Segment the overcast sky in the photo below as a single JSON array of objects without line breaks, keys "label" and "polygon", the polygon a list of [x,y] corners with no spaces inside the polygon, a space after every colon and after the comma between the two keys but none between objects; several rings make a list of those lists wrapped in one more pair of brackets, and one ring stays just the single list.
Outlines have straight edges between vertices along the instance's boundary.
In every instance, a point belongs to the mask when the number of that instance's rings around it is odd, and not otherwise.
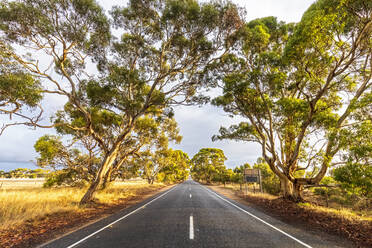
[{"label": "overcast sky", "polygon": [[[218,133],[219,126],[228,126],[239,121],[239,119],[229,117],[221,110],[215,107],[207,105],[202,107],[180,107],[175,110],[176,114],[175,117],[179,125],[183,139],[180,145],[171,145],[176,149],[180,149],[187,153],[191,157],[202,148],[207,147],[219,148],[223,150],[227,158],[226,165],[231,168],[246,162],[253,164],[261,154],[259,147],[255,144],[229,141],[215,142],[211,142],[211,136]],[[32,167],[27,161],[34,160],[37,155],[34,150],[33,145],[40,136],[53,133],[53,130],[47,129],[43,129],[31,130],[26,127],[17,127],[8,128],[0,138],[0,170],[8,170],[20,167]],[[247,20],[268,16],[275,16],[280,20],[288,22],[296,22],[300,21],[302,14],[314,1],[309,0],[231,0],[240,6],[245,7],[247,12],[246,16]],[[127,1],[121,0],[97,0],[107,11],[114,5],[125,5]],[[54,111],[58,109],[62,102],[60,99],[47,99],[48,108]]]}]

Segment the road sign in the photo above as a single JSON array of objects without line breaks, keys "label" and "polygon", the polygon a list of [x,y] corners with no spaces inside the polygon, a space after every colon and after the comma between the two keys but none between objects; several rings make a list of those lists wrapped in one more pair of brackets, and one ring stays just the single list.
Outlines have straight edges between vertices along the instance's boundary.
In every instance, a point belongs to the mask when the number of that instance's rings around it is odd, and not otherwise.
[{"label": "road sign", "polygon": [[259,176],[259,169],[253,169],[245,168],[244,171],[244,175],[255,176]]},{"label": "road sign", "polygon": [[258,183],[259,181],[259,177],[257,176],[253,176],[245,175],[245,182],[249,182],[256,183],[254,182]]},{"label": "road sign", "polygon": [[244,181],[247,183],[259,183],[260,185],[260,190],[262,193],[262,189],[261,174],[260,169],[253,169],[245,168],[244,171]]}]

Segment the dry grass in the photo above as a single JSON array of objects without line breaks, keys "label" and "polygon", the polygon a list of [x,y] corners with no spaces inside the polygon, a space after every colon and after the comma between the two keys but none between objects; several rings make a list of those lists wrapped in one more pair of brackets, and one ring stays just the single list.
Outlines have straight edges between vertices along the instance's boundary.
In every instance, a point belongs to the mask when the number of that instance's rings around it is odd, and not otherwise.
[{"label": "dry grass", "polygon": [[[307,209],[321,213],[322,212],[326,214],[333,214],[341,216],[345,218],[352,219],[358,219],[364,221],[372,221],[372,209],[367,209],[363,211],[356,211],[350,208],[343,207],[339,204],[335,207],[326,207],[308,203],[299,203],[298,205],[303,208],[307,208]],[[240,190],[240,186],[237,184],[225,184],[227,186],[219,185],[220,188],[224,188],[233,190],[236,194],[242,197],[248,196],[250,198],[262,199],[271,200],[277,199],[279,197],[266,193],[252,193],[252,187],[249,188],[247,193],[243,184],[242,190]]]},{"label": "dry grass", "polygon": [[369,209],[369,211],[364,211],[363,213],[365,214],[361,215],[360,213],[347,208],[340,208],[338,209],[320,206],[315,205],[307,203],[298,203],[299,206],[306,209],[314,211],[319,213],[332,214],[339,216],[341,216],[346,219],[352,220],[353,219],[357,219],[363,221],[368,221],[372,222],[372,213]]},{"label": "dry grass", "polygon": [[0,178],[0,189],[5,189],[24,188],[41,188],[45,181],[46,180],[42,178],[34,179],[28,179],[18,178],[14,179]]},{"label": "dry grass", "polygon": [[[242,189],[241,191],[240,188],[239,184],[226,184],[225,188],[234,190],[237,193],[241,193],[245,195],[247,195],[251,197],[254,197],[266,199],[270,199],[270,200],[278,198],[278,196],[276,196],[266,193],[262,193],[258,192],[258,190],[256,187],[256,193],[253,192],[253,188],[254,187],[250,186],[246,190],[243,184]],[[220,187],[224,187],[222,184]]]},{"label": "dry grass", "polygon": [[[41,218],[46,215],[60,212],[79,211],[84,211],[84,208],[80,208],[78,204],[86,189],[70,188],[53,188],[49,189],[41,188],[19,188],[9,189],[9,188],[0,190],[0,229],[5,229],[11,226],[18,225],[26,221]],[[157,184],[149,185],[144,181],[135,181],[133,182],[116,182],[107,189],[98,193],[96,196],[97,202],[110,205],[121,202],[130,197],[139,195],[146,190],[160,188],[164,186],[163,184]]]}]

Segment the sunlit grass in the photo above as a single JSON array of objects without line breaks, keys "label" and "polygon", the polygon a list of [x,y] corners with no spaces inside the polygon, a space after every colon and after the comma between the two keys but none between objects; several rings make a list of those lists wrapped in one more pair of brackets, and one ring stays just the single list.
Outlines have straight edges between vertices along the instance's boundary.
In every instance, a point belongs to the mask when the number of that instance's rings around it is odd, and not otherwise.
[{"label": "sunlit grass", "polygon": [[[322,212],[326,214],[332,214],[342,216],[343,218],[363,220],[372,221],[372,209],[368,209],[361,211],[356,211],[350,208],[342,207],[341,205],[337,205],[337,208],[333,207],[326,207],[320,206],[308,202],[304,203],[298,203],[298,206],[314,211],[318,212]],[[243,184],[241,191],[239,184],[226,184],[225,188],[234,190],[240,197],[244,197],[246,194],[250,197],[265,199],[272,200],[276,199],[279,197],[266,193],[258,193],[260,192],[252,193],[252,187],[250,187],[247,193]],[[222,184],[218,187],[224,187]]]},{"label": "sunlit grass", "polygon": [[[231,189],[242,194],[248,195],[251,197],[255,197],[267,199],[275,199],[279,197],[266,193],[262,193],[258,191],[260,190],[256,187],[255,191],[257,191],[254,194],[253,190],[253,186],[251,185],[248,186],[247,191],[244,184],[241,189],[239,184],[226,184],[225,188]],[[221,187],[223,187],[222,184]]]},{"label": "sunlit grass", "polygon": [[[59,212],[80,211],[85,211],[78,204],[86,189],[80,188],[71,188],[66,187],[62,188],[52,188],[48,189],[44,188],[33,188],[11,189],[6,189],[0,190],[0,229],[20,224],[28,220],[40,218],[46,215]],[[115,204],[121,202],[130,197],[143,194],[146,190],[159,188],[165,185],[158,183],[150,185],[143,181],[136,181],[134,182],[119,182],[115,183],[105,190],[99,192],[96,196],[97,202],[107,204]]]},{"label": "sunlit grass", "polygon": [[341,208],[337,209],[324,207],[315,205],[308,203],[298,203],[299,206],[313,211],[337,215],[347,219],[357,219],[361,220],[372,221],[372,210],[367,210],[362,212],[360,211],[357,212],[347,208]]}]

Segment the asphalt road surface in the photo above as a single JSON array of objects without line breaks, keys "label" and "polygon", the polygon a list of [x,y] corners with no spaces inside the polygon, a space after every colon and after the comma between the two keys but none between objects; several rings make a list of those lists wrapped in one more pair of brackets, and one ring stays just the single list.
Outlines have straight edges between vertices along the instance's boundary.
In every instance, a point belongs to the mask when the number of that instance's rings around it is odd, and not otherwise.
[{"label": "asphalt road surface", "polygon": [[240,204],[216,193],[208,188],[193,181],[189,180],[136,205],[127,209],[42,246],[57,248],[61,247],[68,248],[76,247],[83,248],[108,247],[112,248],[117,247],[201,247],[319,247],[350,247],[347,243],[335,241],[335,237],[324,234],[309,232],[290,226],[255,209]]}]

